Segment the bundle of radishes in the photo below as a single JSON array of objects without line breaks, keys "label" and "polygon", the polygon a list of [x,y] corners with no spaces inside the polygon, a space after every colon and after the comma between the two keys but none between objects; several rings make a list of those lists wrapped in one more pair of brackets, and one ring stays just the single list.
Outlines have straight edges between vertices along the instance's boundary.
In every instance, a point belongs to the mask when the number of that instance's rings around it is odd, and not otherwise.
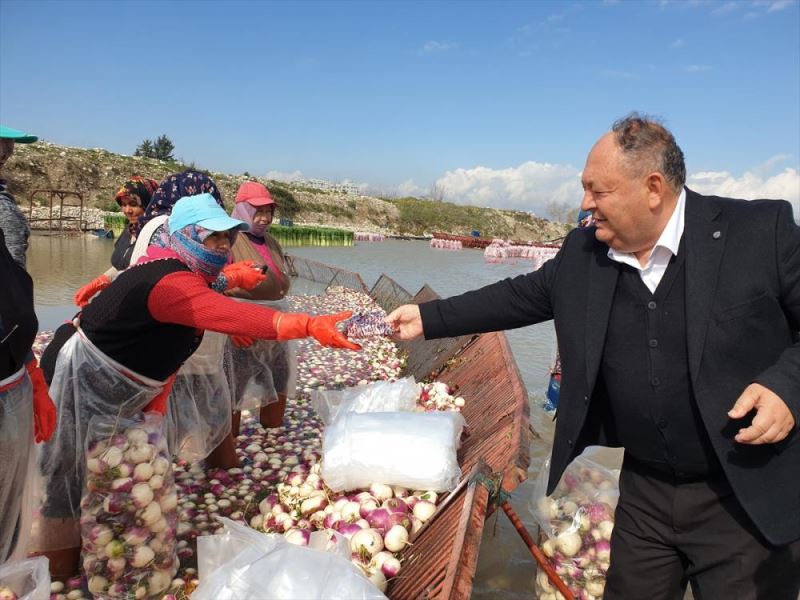
[{"label": "bundle of radishes", "polygon": [[430,411],[438,410],[445,411],[450,410],[455,411],[459,411],[463,408],[465,401],[463,397],[454,395],[455,389],[451,389],[446,383],[438,381],[434,381],[429,383],[419,383],[419,397],[417,403],[421,410]]},{"label": "bundle of radishes", "polygon": [[[598,600],[602,598],[605,585],[605,577],[610,561],[610,539],[614,524],[614,515],[618,494],[617,473],[606,468],[592,460],[590,456],[583,455],[576,458],[566,471],[555,491],[550,497],[540,494],[536,498],[535,513],[545,539],[540,546],[559,576],[569,586],[577,600]],[[541,568],[536,576],[536,590],[541,600],[555,600],[560,596]],[[546,468],[542,471],[545,481],[550,470]],[[541,475],[535,487],[540,490]]]},{"label": "bundle of radishes", "polygon": [[261,531],[283,533],[287,540],[298,545],[308,545],[311,533],[318,530],[331,529],[341,534],[350,540],[351,559],[381,591],[386,589],[388,579],[397,576],[400,569],[400,562],[395,555],[405,548],[411,535],[417,532],[435,513],[437,496],[435,492],[408,490],[381,484],[373,484],[370,489],[337,495],[325,486],[320,476],[320,465],[313,465],[307,475],[296,473],[284,483],[277,485],[277,493],[266,497],[259,505],[260,513],[251,518],[250,526]]},{"label": "bundle of radishes", "polygon": [[82,561],[90,592],[100,598],[130,597],[135,599],[159,597],[168,589],[178,568],[176,550],[177,494],[160,415],[147,414],[127,421],[111,417],[93,417],[88,432],[86,492],[81,503]]}]

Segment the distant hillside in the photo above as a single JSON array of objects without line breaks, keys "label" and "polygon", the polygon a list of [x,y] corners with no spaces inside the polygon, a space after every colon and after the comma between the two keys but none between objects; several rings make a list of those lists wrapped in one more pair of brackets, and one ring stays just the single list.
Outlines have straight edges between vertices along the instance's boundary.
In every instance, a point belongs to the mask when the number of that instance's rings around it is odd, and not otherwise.
[{"label": "distant hillside", "polygon": [[[541,241],[562,237],[572,226],[534,217],[525,212],[481,208],[416,198],[386,199],[323,191],[257,177],[212,172],[211,175],[219,185],[229,209],[240,183],[249,179],[261,181],[270,189],[278,205],[278,216],[290,218],[296,223],[337,227],[355,231],[367,231],[388,234],[425,235],[438,231],[466,235],[476,229],[484,236]],[[43,142],[32,144],[17,144],[14,155],[4,169],[11,191],[20,203],[27,203],[30,194],[36,189],[55,189],[81,192],[88,206],[114,211],[119,210],[112,197],[124,180],[131,175],[138,174],[160,180],[169,174],[181,171],[188,166],[179,163],[115,154],[102,149],[71,148]]]}]

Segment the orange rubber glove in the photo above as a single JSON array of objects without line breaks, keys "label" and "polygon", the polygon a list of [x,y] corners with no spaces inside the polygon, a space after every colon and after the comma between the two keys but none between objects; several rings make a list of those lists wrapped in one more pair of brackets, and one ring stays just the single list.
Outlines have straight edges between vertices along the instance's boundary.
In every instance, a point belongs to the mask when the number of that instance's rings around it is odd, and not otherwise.
[{"label": "orange rubber glove", "polygon": [[89,283],[80,288],[75,294],[73,298],[74,304],[81,308],[82,308],[89,303],[90,299],[97,293],[108,287],[112,280],[107,275],[103,274],[89,282]]},{"label": "orange rubber glove", "polygon": [[166,414],[168,399],[175,381],[177,373],[175,373],[167,379],[160,393],[151,400],[143,410],[143,412],[155,412],[163,416]]},{"label": "orange rubber glove", "polygon": [[302,338],[310,336],[315,338],[323,346],[361,350],[360,346],[348,340],[346,336],[336,328],[336,323],[352,316],[351,310],[336,314],[324,315],[314,317],[303,313],[289,313],[277,312],[273,318],[273,324],[278,334],[278,341]]},{"label": "orange rubber glove", "polygon": [[232,335],[230,336],[232,344],[238,348],[249,348],[254,342],[253,337]]},{"label": "orange rubber glove", "polygon": [[34,358],[25,365],[33,386],[34,439],[36,443],[45,442],[50,439],[56,428],[57,414],[56,408],[52,400],[49,396],[49,389],[44,377],[43,372]]},{"label": "orange rubber glove", "polygon": [[237,288],[247,290],[251,290],[266,279],[266,275],[259,269],[254,266],[256,264],[251,260],[246,260],[233,263],[223,268],[222,273],[225,277],[227,281],[226,290]]}]

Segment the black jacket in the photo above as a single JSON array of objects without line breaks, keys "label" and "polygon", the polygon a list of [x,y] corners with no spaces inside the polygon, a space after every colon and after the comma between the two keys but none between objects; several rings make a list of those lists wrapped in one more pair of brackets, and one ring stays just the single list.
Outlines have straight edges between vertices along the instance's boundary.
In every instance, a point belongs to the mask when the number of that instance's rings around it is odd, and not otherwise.
[{"label": "black jacket", "polygon": [[[800,293],[800,228],[793,220],[791,205],[784,201],[743,201],[699,195],[687,189],[685,224],[687,346],[691,381],[706,430],[737,498],[766,539],[776,545],[800,538]],[[562,382],[548,489],[551,494],[568,463],[588,445],[617,445],[604,424],[606,399],[595,391],[612,301],[620,266],[607,257],[608,247],[595,239],[594,228],[573,230],[555,258],[533,273],[505,280],[462,295],[420,305],[426,339],[515,328],[554,318],[562,364]],[[779,443],[754,446],[736,443],[733,437],[753,416],[734,422],[726,414],[747,385],[756,381],[782,397],[795,417],[795,427],[788,437]]]}]

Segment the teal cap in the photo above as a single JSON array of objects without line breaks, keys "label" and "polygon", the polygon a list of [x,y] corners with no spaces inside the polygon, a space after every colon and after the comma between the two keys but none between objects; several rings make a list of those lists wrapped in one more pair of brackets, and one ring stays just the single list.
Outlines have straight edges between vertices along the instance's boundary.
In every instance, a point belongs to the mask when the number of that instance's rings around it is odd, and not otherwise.
[{"label": "teal cap", "polygon": [[174,205],[168,220],[169,233],[172,234],[188,225],[198,225],[208,230],[216,232],[234,229],[245,231],[249,230],[249,225],[243,221],[231,218],[217,202],[217,201],[209,192],[197,195],[181,197]]},{"label": "teal cap", "polygon": [[38,137],[4,125],[0,125],[0,138],[6,139],[10,139],[17,143],[30,143],[38,141]]}]

